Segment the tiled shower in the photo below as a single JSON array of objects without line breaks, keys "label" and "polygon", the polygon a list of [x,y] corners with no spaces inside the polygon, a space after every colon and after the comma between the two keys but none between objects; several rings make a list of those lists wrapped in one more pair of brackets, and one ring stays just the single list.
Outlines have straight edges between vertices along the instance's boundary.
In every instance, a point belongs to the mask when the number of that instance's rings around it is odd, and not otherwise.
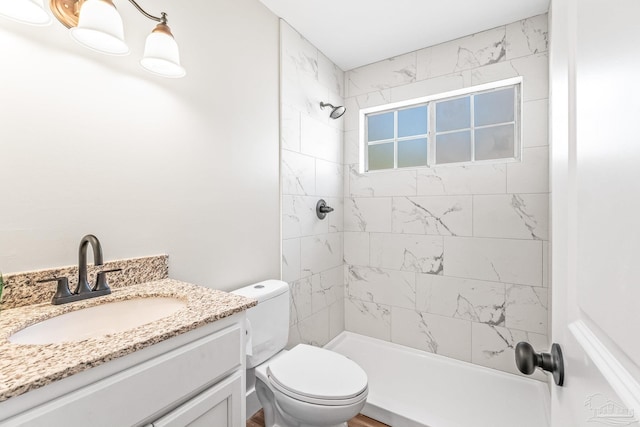
[{"label": "tiled shower", "polygon": [[[291,345],[301,342],[323,345],[344,330],[514,373],[513,349],[518,341],[528,340],[536,347],[547,347],[548,326],[549,270],[548,90],[547,15],[542,15],[348,71],[344,73],[287,24],[281,20],[281,137],[283,252],[283,277],[292,287]],[[518,76],[523,76],[523,162],[459,166],[454,165],[361,174],[358,167],[358,109],[440,93]],[[332,120],[319,106],[320,101],[348,107],[342,119]],[[321,222],[315,215],[315,204],[321,197],[336,210]]]}]

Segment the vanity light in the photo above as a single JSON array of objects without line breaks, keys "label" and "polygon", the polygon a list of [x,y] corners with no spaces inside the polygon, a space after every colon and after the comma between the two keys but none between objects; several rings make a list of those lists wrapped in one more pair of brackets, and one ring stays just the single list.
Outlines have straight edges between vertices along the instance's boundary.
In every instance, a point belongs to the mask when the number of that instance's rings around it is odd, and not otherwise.
[{"label": "vanity light", "polygon": [[[70,29],[71,37],[82,45],[96,51],[112,55],[125,55],[129,53],[129,48],[124,39],[124,31],[122,18],[111,0],[49,0],[49,6],[55,17],[64,25]],[[143,57],[141,61],[142,67],[152,73],[165,77],[177,78],[182,77],[187,73],[180,63],[178,46],[167,24],[167,15],[163,12],[159,18],[143,10],[134,0],[129,0],[139,12],[149,19],[159,23],[147,38]],[[22,22],[37,25],[44,25],[51,22],[50,16],[44,11],[43,0],[0,0],[0,15]]]},{"label": "vanity light", "polygon": [[79,17],[78,25],[70,29],[70,33],[72,38],[82,45],[98,52],[114,55],[125,55],[129,53],[129,49],[127,45],[124,41],[124,33],[123,22],[121,17],[111,0],[88,0],[83,3]]},{"label": "vanity light", "polygon": [[166,24],[165,13],[162,14],[163,21],[155,27],[151,34],[146,39],[144,54],[140,64],[148,71],[166,77],[178,78],[183,77],[186,73],[184,68],[180,65],[179,50],[176,42],[169,28]]},{"label": "vanity light", "polygon": [[0,0],[0,16],[22,23],[40,26],[49,25],[52,21],[50,15],[45,11],[44,7],[43,0]]}]

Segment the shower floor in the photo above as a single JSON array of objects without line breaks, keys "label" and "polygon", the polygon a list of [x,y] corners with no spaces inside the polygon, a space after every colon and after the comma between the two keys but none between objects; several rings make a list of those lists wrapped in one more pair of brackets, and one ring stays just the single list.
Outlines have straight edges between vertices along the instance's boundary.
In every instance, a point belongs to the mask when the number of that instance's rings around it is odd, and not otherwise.
[{"label": "shower floor", "polygon": [[546,383],[483,367],[349,332],[343,332],[328,344],[327,348],[351,358],[367,372],[369,379],[369,396],[362,414],[395,427],[545,427],[549,425],[549,391]]}]

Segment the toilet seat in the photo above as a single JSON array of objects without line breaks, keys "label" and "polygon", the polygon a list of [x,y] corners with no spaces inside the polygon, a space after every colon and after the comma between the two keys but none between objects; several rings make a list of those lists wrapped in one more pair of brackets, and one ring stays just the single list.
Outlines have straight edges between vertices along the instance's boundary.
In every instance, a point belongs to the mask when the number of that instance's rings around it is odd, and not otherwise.
[{"label": "toilet seat", "polygon": [[337,353],[324,349],[303,344],[299,344],[291,350],[272,361],[267,368],[267,374],[270,384],[278,391],[294,399],[313,404],[332,406],[341,406],[356,403],[366,398],[368,390],[367,381],[367,375],[361,367],[351,360]]}]

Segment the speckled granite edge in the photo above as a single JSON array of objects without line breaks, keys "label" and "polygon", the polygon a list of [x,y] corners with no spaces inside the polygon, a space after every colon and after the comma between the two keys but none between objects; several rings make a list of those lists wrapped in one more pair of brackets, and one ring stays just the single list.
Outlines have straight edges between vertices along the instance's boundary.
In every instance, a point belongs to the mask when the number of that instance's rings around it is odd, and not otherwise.
[{"label": "speckled granite edge", "polygon": [[[186,283],[171,279],[166,279],[117,289],[110,295],[57,306],[42,304],[16,308],[0,312],[0,390],[0,402],[46,385],[69,376],[176,336],[204,325],[245,310],[257,304],[255,300],[229,293]],[[105,335],[80,341],[41,345],[24,345],[11,343],[8,339],[12,334],[42,320],[72,311],[109,302],[154,296],[159,297],[173,297],[186,301],[186,307],[167,317],[124,332]]]},{"label": "speckled granite edge", "polygon": [[[56,277],[68,277],[71,291],[77,286],[78,278],[78,266],[73,266],[26,272],[4,274],[5,285],[0,304],[0,310],[14,308],[43,303],[50,302],[56,290],[56,283],[37,283],[37,281]],[[168,278],[168,255],[163,255],[119,260],[105,262],[102,266],[88,265],[88,274],[89,282],[93,283],[98,271],[122,268],[122,272],[109,273],[108,280],[110,287],[114,289]]]}]

